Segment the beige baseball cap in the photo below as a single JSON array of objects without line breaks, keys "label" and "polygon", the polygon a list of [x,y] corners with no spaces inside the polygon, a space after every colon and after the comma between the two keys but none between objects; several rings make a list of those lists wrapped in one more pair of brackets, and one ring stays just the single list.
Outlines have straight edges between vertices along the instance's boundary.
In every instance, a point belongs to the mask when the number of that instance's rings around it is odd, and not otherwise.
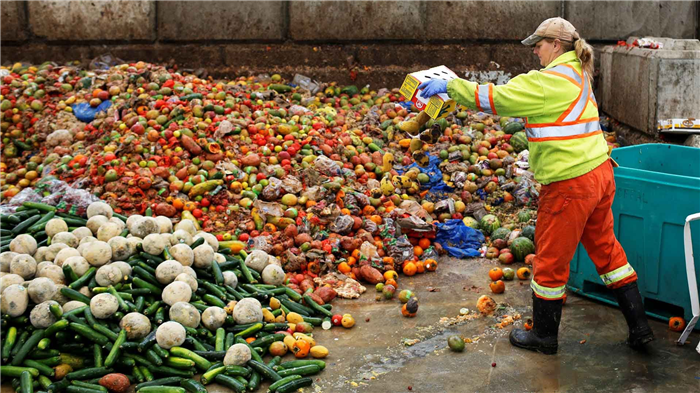
[{"label": "beige baseball cap", "polygon": [[524,40],[520,41],[527,46],[533,46],[538,42],[544,38],[558,39],[561,41],[565,41],[572,42],[580,38],[578,33],[573,25],[565,19],[558,17],[554,17],[546,20],[540,24],[534,33]]}]

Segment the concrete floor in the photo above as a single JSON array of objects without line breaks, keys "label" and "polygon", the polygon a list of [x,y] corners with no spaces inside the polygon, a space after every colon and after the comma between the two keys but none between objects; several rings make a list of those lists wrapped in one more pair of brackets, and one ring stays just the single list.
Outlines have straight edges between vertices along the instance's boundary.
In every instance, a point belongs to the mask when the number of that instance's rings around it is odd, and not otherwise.
[{"label": "concrete floor", "polygon": [[[489,294],[487,271],[498,262],[481,259],[461,260],[444,258],[436,272],[400,278],[399,289],[412,289],[421,302],[417,317],[409,319],[400,315],[400,303],[397,299],[376,301],[373,287],[358,300],[334,302],[334,308],[341,312],[352,313],[358,324],[351,330],[337,329],[315,332],[316,340],[329,348],[328,367],[317,378],[316,392],[630,392],[681,392],[700,391],[700,355],[694,349],[700,339],[700,334],[694,333],[683,348],[675,344],[679,334],[668,330],[666,323],[655,320],[650,321],[657,338],[647,354],[640,354],[623,345],[627,330],[626,322],[618,309],[570,294],[564,308],[559,339],[559,355],[547,356],[513,348],[508,341],[508,334],[512,328],[494,329],[499,320],[493,317],[481,317],[445,328],[439,322],[440,317],[456,317],[463,306],[475,311],[476,300],[483,294]],[[499,303],[506,303],[527,319],[531,314],[531,292],[528,281],[518,281],[509,281],[504,294],[491,296]],[[455,353],[446,349],[446,338],[453,334],[480,339],[475,343],[467,344],[464,353]],[[410,347],[402,344],[403,338],[411,339],[420,338],[421,342]],[[428,288],[440,290],[431,293]]]},{"label": "concrete floor", "polygon": [[[636,353],[623,344],[627,328],[622,314],[615,308],[570,294],[564,309],[559,340],[559,355],[547,356],[513,348],[508,341],[509,326],[503,329],[493,328],[501,320],[494,317],[478,317],[447,327],[440,323],[440,318],[458,316],[460,308],[475,310],[476,300],[483,294],[489,294],[487,271],[499,262],[482,259],[460,260],[443,258],[437,272],[400,278],[399,289],[412,289],[421,301],[417,317],[408,319],[400,315],[399,299],[375,301],[376,293],[372,287],[358,300],[335,300],[334,311],[353,314],[357,322],[353,329],[334,328],[329,331],[315,330],[314,335],[319,343],[330,350],[326,370],[316,376],[316,384],[304,391],[332,393],[353,392],[598,392],[700,392],[700,355],[694,349],[700,339],[700,333],[693,333],[684,347],[674,345],[679,333],[669,332],[666,323],[651,320],[656,339],[647,354]],[[531,314],[531,295],[529,281],[507,281],[505,294],[491,295],[497,302],[509,305],[499,313],[521,313],[525,321]],[[463,354],[447,350],[447,337],[454,334],[477,340],[467,345]],[[209,384],[210,393],[231,393],[228,389]],[[411,346],[404,345],[404,339],[421,341]],[[3,383],[2,393],[11,393],[11,388]],[[522,326],[522,319],[514,325]]]}]

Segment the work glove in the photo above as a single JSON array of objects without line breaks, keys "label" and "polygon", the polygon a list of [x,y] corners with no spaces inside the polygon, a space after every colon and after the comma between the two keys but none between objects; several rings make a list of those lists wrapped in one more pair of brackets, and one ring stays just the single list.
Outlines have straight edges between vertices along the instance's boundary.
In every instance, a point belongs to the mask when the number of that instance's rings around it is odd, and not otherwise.
[{"label": "work glove", "polygon": [[418,87],[421,91],[421,96],[425,98],[429,98],[437,94],[443,93],[447,93],[447,81],[440,79],[435,79],[424,82]]}]

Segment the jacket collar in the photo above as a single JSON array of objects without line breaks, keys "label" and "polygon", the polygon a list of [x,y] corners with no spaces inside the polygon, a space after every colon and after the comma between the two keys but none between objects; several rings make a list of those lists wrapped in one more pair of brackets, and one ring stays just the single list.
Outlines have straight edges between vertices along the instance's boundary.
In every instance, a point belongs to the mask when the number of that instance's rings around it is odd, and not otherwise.
[{"label": "jacket collar", "polygon": [[579,62],[579,60],[576,55],[576,52],[572,50],[564,53],[558,57],[553,61],[546,67],[545,66],[544,70],[550,69],[558,65],[571,62]]}]

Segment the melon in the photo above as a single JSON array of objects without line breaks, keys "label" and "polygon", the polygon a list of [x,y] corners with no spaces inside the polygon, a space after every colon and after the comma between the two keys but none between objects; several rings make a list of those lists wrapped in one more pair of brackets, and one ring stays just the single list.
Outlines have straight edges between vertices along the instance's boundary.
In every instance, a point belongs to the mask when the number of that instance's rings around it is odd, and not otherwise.
[{"label": "melon", "polygon": [[521,237],[525,237],[529,239],[534,242],[535,240],[535,226],[528,225],[523,228],[521,233]]},{"label": "melon", "polygon": [[493,231],[491,235],[491,240],[494,241],[499,239],[506,240],[510,234],[511,231],[507,228],[503,227],[500,227]]},{"label": "melon", "polygon": [[468,227],[474,228],[475,229],[479,229],[479,224],[477,220],[471,217],[466,217],[463,219],[463,223]]},{"label": "melon", "polygon": [[524,150],[528,150],[528,140],[526,135],[524,131],[519,131],[514,134],[509,141],[510,144],[517,153],[519,153]]},{"label": "melon", "polygon": [[530,211],[526,210],[523,210],[518,213],[518,221],[521,223],[525,223],[529,221],[532,218],[531,215]]},{"label": "melon", "polygon": [[533,242],[529,238],[525,237],[520,237],[515,239],[511,245],[510,248],[516,261],[520,262],[524,261],[526,256],[530,254],[534,254],[535,250],[535,246]]},{"label": "melon", "polygon": [[504,128],[503,126],[503,131],[507,134],[513,135],[517,132],[522,131],[524,128],[522,123],[520,122],[515,122],[511,121],[506,124]]},{"label": "melon", "polygon": [[500,222],[498,218],[494,215],[488,214],[483,217],[479,225],[480,229],[485,233],[490,235],[493,232],[500,227]]}]

